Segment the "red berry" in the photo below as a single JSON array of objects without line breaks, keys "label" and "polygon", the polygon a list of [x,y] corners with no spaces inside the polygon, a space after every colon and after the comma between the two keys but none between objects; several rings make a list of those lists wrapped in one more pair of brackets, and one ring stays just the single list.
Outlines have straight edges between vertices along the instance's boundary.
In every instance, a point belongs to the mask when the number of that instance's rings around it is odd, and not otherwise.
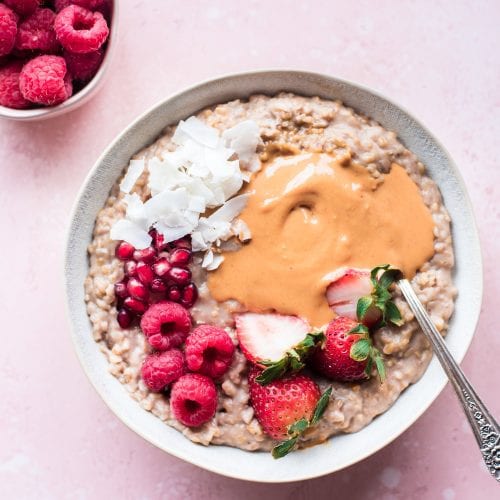
[{"label": "red berry", "polygon": [[173,384],[170,400],[171,411],[176,419],[183,424],[189,427],[197,427],[210,420],[215,414],[217,406],[217,391],[214,382],[208,377],[198,374],[186,374]]},{"label": "red berry", "polygon": [[4,0],[4,3],[12,9],[21,16],[24,17],[29,15],[33,13],[40,4],[40,0]]},{"label": "red berry", "polygon": [[1,68],[0,69],[0,105],[16,109],[23,109],[28,108],[31,104],[29,101],[25,100],[21,93],[19,86],[19,77],[23,64],[19,61],[15,61]]},{"label": "red berry", "polygon": [[184,248],[190,250],[191,250],[192,246],[189,237],[186,237],[182,238],[173,242],[172,245],[176,248]]},{"label": "red berry", "polygon": [[149,297],[149,292],[147,287],[136,278],[130,278],[127,284],[127,290],[131,297],[135,298],[142,301],[147,301]]},{"label": "red berry", "polygon": [[123,299],[129,296],[129,293],[127,289],[127,281],[126,283],[125,279],[114,284],[114,291],[116,296]]},{"label": "red berry", "polygon": [[359,324],[350,318],[339,316],[330,323],[325,333],[326,340],[322,348],[316,350],[310,358],[309,363],[314,369],[328,378],[343,381],[353,381],[366,378],[365,370],[367,361],[356,361],[350,357],[350,350],[352,345],[361,338],[361,335],[347,333]]},{"label": "red berry", "polygon": [[51,105],[59,104],[68,98],[71,94],[70,82],[68,79],[66,64],[63,58],[58,56],[42,55],[35,58],[25,64],[20,74],[19,81],[20,89],[24,98],[30,101],[38,104]]},{"label": "red berry", "polygon": [[125,329],[129,327],[132,322],[133,318],[133,317],[132,313],[128,310],[124,308],[122,308],[118,310],[117,317],[117,321],[122,329]]},{"label": "red berry", "polygon": [[164,236],[156,231],[157,230],[153,229],[149,231],[150,236],[153,238],[153,245],[158,252],[161,252],[169,248],[169,243],[164,242]]},{"label": "red berry", "polygon": [[51,9],[45,8],[37,8],[30,16],[25,19],[18,25],[18,29],[15,47],[19,50],[38,50],[44,52],[56,52],[59,47],[53,26],[56,15]]},{"label": "red berry", "polygon": [[147,247],[147,248],[139,250],[135,250],[133,256],[134,260],[138,261],[142,261],[148,263],[153,263],[154,259],[156,258],[156,254],[155,250],[151,247]]},{"label": "red berry", "polygon": [[169,287],[167,294],[167,297],[172,301],[177,302],[181,301],[182,293],[179,287],[175,285],[173,285]]},{"label": "red berry", "polygon": [[115,252],[116,257],[121,260],[125,261],[131,259],[133,256],[135,249],[131,244],[125,241],[121,241],[116,247]]},{"label": "red berry", "polygon": [[172,267],[168,272],[168,278],[172,280],[175,283],[182,286],[184,285],[188,285],[191,279],[191,272],[187,269],[182,268],[178,267]]},{"label": "red berry", "polygon": [[181,351],[177,349],[171,349],[171,350],[159,353],[150,354],[145,359],[141,369],[141,376],[147,387],[154,392],[160,392],[165,389],[168,385],[177,380],[184,374],[185,370],[184,357]]},{"label": "red berry", "polygon": [[14,47],[17,33],[17,15],[8,7],[0,3],[0,56],[6,55],[10,53]]},{"label": "red berry", "polygon": [[126,308],[133,312],[137,314],[142,314],[146,312],[148,308],[148,305],[144,302],[135,298],[131,297],[126,297],[128,298],[125,298],[123,303]]},{"label": "red berry", "polygon": [[157,260],[153,266],[154,273],[158,276],[161,277],[165,277],[170,269],[171,269],[171,265],[170,264],[167,260],[166,258],[161,258]]},{"label": "red berry", "polygon": [[137,264],[134,260],[130,260],[124,263],[124,271],[126,276],[131,277],[132,277],[136,276]]},{"label": "red berry", "polygon": [[107,0],[55,0],[54,5],[56,12],[58,12],[72,4],[91,10],[101,9],[105,4]]},{"label": "red berry", "polygon": [[69,71],[74,79],[82,81],[89,81],[96,73],[100,66],[104,56],[102,49],[96,51],[84,54],[77,54],[66,51],[64,51],[63,56],[66,62]]},{"label": "red berry", "polygon": [[142,261],[137,263],[136,270],[136,275],[139,280],[144,284],[149,286],[152,282],[154,278],[154,274],[151,266]]},{"label": "red berry", "polygon": [[169,260],[172,266],[176,266],[183,267],[188,265],[191,259],[191,251],[187,249],[183,248],[177,248],[172,251],[170,255]]},{"label": "red berry", "polygon": [[182,291],[181,303],[184,307],[189,308],[193,306],[196,301],[198,297],[198,291],[196,285],[193,284],[195,283],[191,283],[185,287]]},{"label": "red berry", "polygon": [[187,365],[189,370],[202,373],[215,379],[220,378],[229,368],[232,362],[235,347],[230,337],[226,331],[221,328],[209,325],[201,325],[194,329],[191,334],[187,337],[185,344],[185,352]]},{"label": "red berry", "polygon": [[162,293],[166,291],[167,290],[167,286],[165,282],[160,278],[156,277],[152,281],[150,285],[150,288],[152,292],[157,293]]},{"label": "red berry", "polygon": [[249,375],[249,392],[251,403],[257,419],[265,432],[274,439],[281,440],[288,437],[288,427],[303,418],[310,420],[320,397],[320,390],[314,381],[308,376],[301,374],[288,375],[284,378],[275,380],[263,386],[254,381],[261,371],[253,366]]},{"label": "red berry", "polygon": [[63,47],[70,52],[82,54],[92,52],[97,50],[101,47],[108,37],[109,31],[106,21],[100,12],[94,12],[76,5],[70,5],[59,12],[56,17],[54,27],[57,38]]},{"label": "red berry", "polygon": [[159,350],[166,350],[180,345],[184,341],[188,334],[191,326],[191,319],[188,311],[180,305],[173,302],[163,301],[151,305],[141,319],[141,328],[152,347]]}]

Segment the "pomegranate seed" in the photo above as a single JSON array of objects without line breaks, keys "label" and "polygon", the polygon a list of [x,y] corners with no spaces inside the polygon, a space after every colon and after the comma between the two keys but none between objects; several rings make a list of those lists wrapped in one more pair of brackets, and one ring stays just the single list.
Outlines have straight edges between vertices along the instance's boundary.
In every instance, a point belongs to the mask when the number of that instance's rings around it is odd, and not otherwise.
[{"label": "pomegranate seed", "polygon": [[168,262],[166,258],[159,258],[153,266],[153,269],[156,275],[160,277],[163,277],[170,271],[171,267],[170,263]]},{"label": "pomegranate seed", "polygon": [[132,260],[130,260],[124,263],[124,271],[126,276],[130,277],[134,277],[136,274],[137,263]]},{"label": "pomegranate seed", "polygon": [[117,320],[120,326],[120,327],[124,329],[129,327],[133,319],[133,316],[131,312],[124,308],[122,308],[118,311],[117,316]]},{"label": "pomegranate seed", "polygon": [[137,279],[132,277],[127,284],[127,289],[131,297],[144,301],[148,300],[149,292],[146,286]]},{"label": "pomegranate seed", "polygon": [[142,314],[146,311],[148,307],[146,303],[142,301],[132,297],[127,297],[124,301],[124,306],[131,311],[132,311],[138,314]]},{"label": "pomegranate seed", "polygon": [[135,261],[142,261],[148,263],[152,263],[156,257],[156,253],[154,249],[155,248],[149,247],[146,248],[141,250],[135,250],[133,254],[133,257]]},{"label": "pomegranate seed", "polygon": [[146,285],[150,285],[153,280],[154,276],[153,270],[152,270],[151,266],[147,264],[144,262],[140,262],[138,263],[137,264],[136,271],[136,275],[139,280],[144,284]]},{"label": "pomegranate seed", "polygon": [[181,291],[179,287],[175,285],[172,285],[168,290],[167,294],[167,298],[172,301],[177,302],[181,299]]},{"label": "pomegranate seed", "polygon": [[186,249],[191,250],[191,242],[188,238],[184,237],[173,242],[172,245],[176,248],[182,248]]},{"label": "pomegranate seed", "polygon": [[120,298],[125,298],[129,296],[129,293],[127,289],[127,281],[123,280],[116,283],[115,282],[114,289],[115,295]]},{"label": "pomegranate seed", "polygon": [[178,267],[172,267],[168,272],[168,277],[178,285],[188,285],[191,280],[191,272],[187,269],[182,268]]},{"label": "pomegranate seed", "polygon": [[181,302],[184,307],[189,308],[193,306],[196,301],[198,297],[198,291],[196,285],[193,283],[191,283],[183,289],[182,294]]},{"label": "pomegranate seed", "polygon": [[150,288],[152,292],[159,293],[165,292],[167,290],[167,286],[165,282],[160,278],[159,279],[158,277],[153,279],[150,285]]},{"label": "pomegranate seed", "polygon": [[149,233],[151,237],[152,236],[153,240],[153,244],[157,251],[160,252],[166,249],[168,249],[169,245],[169,244],[164,242],[164,237],[163,235],[158,233],[155,229],[152,229]]},{"label": "pomegranate seed", "polygon": [[131,259],[134,253],[135,249],[132,245],[127,242],[123,241],[116,246],[115,253],[116,257],[121,260],[125,261]]},{"label": "pomegranate seed", "polygon": [[183,267],[189,264],[191,257],[191,251],[185,248],[176,248],[171,252],[169,260],[173,266],[178,266]]}]

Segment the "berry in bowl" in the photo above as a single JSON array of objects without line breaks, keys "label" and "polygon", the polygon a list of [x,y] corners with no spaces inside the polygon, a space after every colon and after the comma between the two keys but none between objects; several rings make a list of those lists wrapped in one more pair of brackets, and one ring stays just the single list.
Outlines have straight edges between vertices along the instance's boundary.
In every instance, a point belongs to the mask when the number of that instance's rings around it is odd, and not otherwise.
[{"label": "berry in bowl", "polygon": [[[356,111],[336,99],[340,98],[357,108],[355,86],[345,95],[345,82],[306,73],[272,72],[231,77],[202,85],[168,100],[135,123],[108,151],[86,184],[88,192],[103,182],[110,188],[89,200],[82,194],[68,247],[67,273],[71,315],[77,325],[77,347],[90,376],[106,400],[129,425],[163,449],[215,471],[248,479],[281,481],[301,479],[337,470],[380,448],[408,426],[430,403],[444,383],[431,367],[432,351],[394,282],[402,275],[408,278],[444,336],[457,318],[469,329],[477,319],[478,302],[473,298],[467,319],[454,311],[456,302],[471,298],[460,286],[465,278],[454,265],[467,253],[478,266],[476,248],[464,248],[459,220],[452,235],[450,214],[458,214],[464,205],[445,195],[448,186],[436,183],[434,162],[416,142],[403,145],[394,132],[367,116],[370,109]],[[103,170],[111,157],[117,158],[113,172]],[[86,248],[72,234],[85,234]],[[459,339],[459,356],[469,342]],[[444,160],[439,167],[456,174]],[[369,434],[375,440],[359,447]],[[104,352],[98,360],[89,352]],[[240,84],[237,96],[230,85]],[[162,113],[171,110],[167,121]]]},{"label": "berry in bowl", "polygon": [[6,0],[0,3],[0,25],[3,29],[0,38],[0,116],[20,120],[39,119],[57,115],[67,110],[75,108],[92,96],[99,85],[109,60],[116,22],[116,5],[110,0],[56,0],[44,2],[37,0]]}]

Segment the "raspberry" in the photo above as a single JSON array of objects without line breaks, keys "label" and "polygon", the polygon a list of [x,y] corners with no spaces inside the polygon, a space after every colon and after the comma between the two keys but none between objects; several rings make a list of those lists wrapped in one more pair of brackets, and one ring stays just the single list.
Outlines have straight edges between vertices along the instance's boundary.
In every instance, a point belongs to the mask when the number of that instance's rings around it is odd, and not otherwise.
[{"label": "raspberry", "polygon": [[101,48],[99,50],[85,54],[76,54],[65,50],[63,56],[67,65],[67,67],[74,79],[82,81],[89,81],[96,73],[103,59],[103,52]]},{"label": "raspberry", "polygon": [[17,109],[24,109],[30,106],[29,102],[23,98],[19,86],[19,77],[23,64],[22,62],[16,61],[4,67],[0,68],[0,105]]},{"label": "raspberry", "polygon": [[56,17],[54,27],[57,38],[66,50],[76,53],[87,53],[99,49],[108,37],[109,31],[106,21],[101,13],[91,11],[75,5],[70,5],[59,12]]},{"label": "raspberry", "polygon": [[187,336],[191,326],[191,319],[188,311],[178,304],[173,302],[163,301],[151,305],[142,317],[140,325],[150,344],[154,348],[163,351],[179,346],[183,342]]},{"label": "raspberry", "polygon": [[66,63],[62,57],[49,55],[43,55],[34,58],[23,66],[19,79],[19,84],[23,97],[28,100],[37,104],[52,105],[60,103],[67,99],[71,95],[72,87],[70,78],[67,74]]},{"label": "raspberry", "polygon": [[27,16],[33,13],[40,4],[40,0],[4,0],[4,3],[16,12],[21,16]]},{"label": "raspberry", "polygon": [[185,351],[187,366],[192,371],[199,372],[215,379],[220,378],[228,369],[231,364],[235,348],[231,339],[227,332],[220,328],[209,325],[202,325],[194,329],[192,333],[187,337],[185,345]]},{"label": "raspberry", "polygon": [[178,381],[174,383],[171,392],[170,405],[172,413],[177,420],[188,427],[196,427],[208,421],[214,416],[217,406],[217,391],[214,382],[208,377],[198,374],[185,374]]},{"label": "raspberry", "polygon": [[160,353],[155,353],[147,356],[142,366],[141,372],[142,378],[148,388],[154,392],[161,392],[165,387],[178,379],[185,373],[184,358],[182,352],[178,348]]},{"label": "raspberry", "polygon": [[91,10],[97,10],[101,8],[106,4],[106,0],[55,0],[54,5],[56,12],[60,12],[63,9],[73,4]]},{"label": "raspberry", "polygon": [[15,43],[17,30],[17,16],[11,9],[0,3],[0,56],[8,54],[12,51]]},{"label": "raspberry", "polygon": [[55,34],[53,25],[56,16],[54,12],[47,8],[37,8],[34,13],[19,24],[15,47],[19,50],[39,50],[45,52],[56,52],[59,46]]}]

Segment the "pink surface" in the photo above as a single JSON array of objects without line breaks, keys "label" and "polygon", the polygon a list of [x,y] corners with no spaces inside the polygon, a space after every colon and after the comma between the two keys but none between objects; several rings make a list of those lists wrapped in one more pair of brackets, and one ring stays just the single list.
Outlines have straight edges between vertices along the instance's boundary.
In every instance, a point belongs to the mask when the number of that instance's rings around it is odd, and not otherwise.
[{"label": "pink surface", "polygon": [[468,425],[449,386],[416,425],[381,452],[340,473],[307,482],[276,486],[252,484],[217,476],[162,453],[133,433],[117,420],[92,389],[77,361],[69,339],[62,284],[62,259],[68,215],[81,182],[105,146],[137,115],[167,95],[203,79],[230,72],[269,67],[286,67],[314,70],[357,81],[385,93],[415,114],[440,138],[458,164],[467,183],[479,225],[485,264],[485,297],[479,328],[463,366],[493,412],[500,417],[499,389],[492,376],[499,377],[500,338],[496,321],[498,316],[500,235],[498,140],[500,136],[500,5],[496,0],[472,2],[410,1],[307,2],[265,1],[220,2],[128,0],[121,2],[120,43],[105,86],[95,99],[74,113],[43,123],[0,122],[2,278],[0,310],[4,322],[0,355],[0,498],[142,498],[197,499],[270,498],[429,499],[499,499],[499,487],[485,471]]}]

